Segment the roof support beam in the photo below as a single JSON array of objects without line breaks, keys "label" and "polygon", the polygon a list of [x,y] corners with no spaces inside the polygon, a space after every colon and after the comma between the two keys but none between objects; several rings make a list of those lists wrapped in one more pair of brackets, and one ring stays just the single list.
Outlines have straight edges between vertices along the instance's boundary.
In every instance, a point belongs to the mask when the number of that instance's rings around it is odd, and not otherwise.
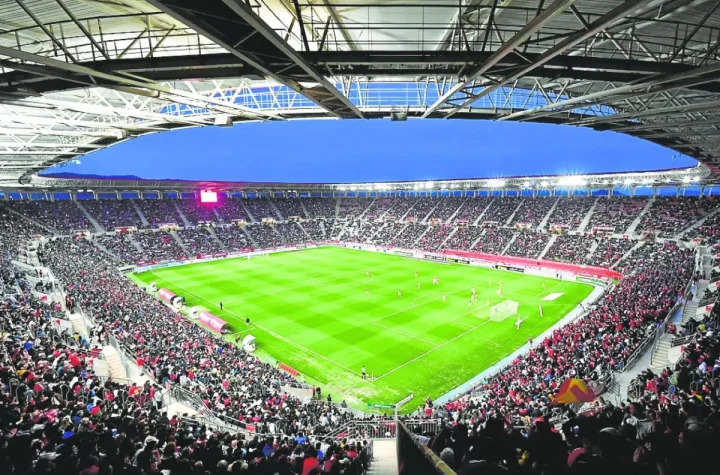
[{"label": "roof support beam", "polygon": [[323,5],[327,10],[330,16],[342,35],[350,50],[358,50],[354,40],[349,32],[346,28],[335,7],[327,0],[322,0]]},{"label": "roof support beam", "polygon": [[[541,13],[535,17],[529,22],[509,40],[487,58],[481,65],[470,71],[464,79],[452,88],[429,107],[422,117],[425,118],[432,114],[456,94],[465,88],[471,81],[487,72],[537,31],[572,4],[576,0],[555,0],[550,6]],[[488,23],[488,30],[492,26]]]},{"label": "roof support beam", "polygon": [[93,36],[69,9],[62,0],[55,0],[56,2],[61,8],[70,18],[73,22],[90,41],[95,48],[103,55],[106,60],[109,60],[110,58],[104,48],[97,42]]},{"label": "roof support beam", "polygon": [[653,0],[628,0],[591,23],[584,29],[575,33],[544,52],[532,63],[511,74],[504,76],[491,86],[486,87],[477,94],[473,95],[462,104],[453,108],[448,112],[446,117],[450,117],[463,109],[468,107],[476,101],[509,83],[521,78],[533,70],[545,64],[549,61],[597,34],[615,23],[621,18],[634,11]]},{"label": "roof support beam", "polygon": [[27,7],[23,0],[15,0],[16,2],[21,8],[37,25],[65,55],[69,59],[73,62],[77,62],[76,58],[69,52],[63,43],[59,40],[55,36],[39,19],[32,11],[31,9]]},{"label": "roof support beam", "polygon": [[650,109],[638,112],[633,112],[579,120],[569,122],[568,125],[593,125],[616,122],[621,122],[626,120],[663,116],[675,113],[694,112],[714,109],[720,107],[720,100],[707,102],[686,104],[675,106],[654,109]]},{"label": "roof support beam", "polygon": [[706,75],[716,74],[720,72],[720,63],[715,63],[710,65],[692,69],[681,73],[668,75],[657,75],[649,80],[596,92],[571,98],[524,111],[519,111],[501,118],[500,120],[519,120],[525,118],[536,118],[548,115],[552,115],[575,108],[596,105],[607,101],[612,98],[616,100],[622,95],[629,95],[624,97],[635,97],[639,91],[647,90],[648,93],[663,91],[650,88],[666,84],[670,86],[662,89],[673,89],[679,87],[687,87],[691,85],[698,85],[704,83],[717,81],[718,77],[703,78],[693,81],[687,80]]},{"label": "roof support beam", "polygon": [[[58,71],[63,73],[67,72],[79,75],[75,80],[79,83],[91,86],[95,85],[83,79],[87,76],[101,80],[107,84],[135,87],[152,91],[156,97],[172,102],[214,110],[226,114],[237,115],[254,119],[277,118],[273,113],[256,110],[230,103],[208,96],[204,96],[182,91],[166,86],[148,81],[138,76],[121,75],[101,72],[85,66],[65,62],[6,47],[0,45],[0,55],[11,57],[21,60],[45,66],[49,69],[42,70],[36,66],[22,63],[11,63],[14,69],[55,78]],[[66,80],[67,74],[62,74],[58,76]]]},{"label": "roof support beam", "polygon": [[[146,0],[151,4],[209,39],[267,76],[303,95],[336,117],[354,118],[363,117],[363,113],[313,66],[286,42],[242,0],[222,0],[223,8],[214,2],[203,3],[198,11],[197,3],[187,0]],[[298,67],[308,76],[308,81],[316,84],[307,88],[297,80],[282,74],[287,67],[279,68],[263,59],[272,56],[273,62],[285,62]],[[230,29],[227,21],[218,21],[214,14],[201,11],[206,7],[227,14],[235,14],[244,22],[243,26],[238,22]],[[252,44],[259,48],[264,47],[265,51],[250,51],[239,47],[250,48],[251,44],[242,42],[254,31],[261,35],[252,35]]]}]

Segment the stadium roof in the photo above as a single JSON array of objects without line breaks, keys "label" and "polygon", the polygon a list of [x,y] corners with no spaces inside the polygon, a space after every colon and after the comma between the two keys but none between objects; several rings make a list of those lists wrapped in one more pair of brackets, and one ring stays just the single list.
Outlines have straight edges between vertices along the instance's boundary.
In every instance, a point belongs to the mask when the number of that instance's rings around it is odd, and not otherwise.
[{"label": "stadium roof", "polygon": [[186,127],[301,118],[377,118],[400,112],[416,118],[476,118],[549,122],[619,131],[654,141],[698,159],[717,177],[720,154],[720,60],[720,0],[146,0],[0,0],[0,185],[50,186],[47,180],[35,176],[38,171],[141,134]]}]

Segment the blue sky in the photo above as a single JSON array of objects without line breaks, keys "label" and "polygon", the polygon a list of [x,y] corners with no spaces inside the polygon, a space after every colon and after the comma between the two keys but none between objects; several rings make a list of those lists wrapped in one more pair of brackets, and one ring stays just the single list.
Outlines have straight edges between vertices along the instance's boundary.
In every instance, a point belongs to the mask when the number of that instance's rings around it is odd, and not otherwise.
[{"label": "blue sky", "polygon": [[240,124],[230,128],[211,127],[179,130],[144,136],[82,157],[80,163],[49,171],[104,175],[135,175],[149,179],[169,179],[288,182],[346,182],[501,177],[526,175],[635,171],[694,166],[694,160],[652,143],[620,134],[559,125],[471,120],[437,120],[394,122],[387,120],[304,120]]}]

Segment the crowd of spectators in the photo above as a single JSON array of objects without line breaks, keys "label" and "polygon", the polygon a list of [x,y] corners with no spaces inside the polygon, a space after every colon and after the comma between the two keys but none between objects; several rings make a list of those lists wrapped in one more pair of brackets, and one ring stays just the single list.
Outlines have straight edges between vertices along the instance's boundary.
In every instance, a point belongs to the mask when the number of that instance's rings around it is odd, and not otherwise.
[{"label": "crowd of spectators", "polygon": [[[350,201],[356,202],[356,204],[364,203],[367,208],[364,212],[360,209],[360,214],[364,219],[373,220],[383,217],[394,204],[395,198],[378,198],[371,201],[363,199],[355,199],[351,200],[347,198],[341,201],[341,211],[343,210],[343,206],[348,206]],[[359,215],[352,214],[356,217],[359,217]],[[340,216],[343,216],[342,212]]]},{"label": "crowd of spectators", "polygon": [[[374,200],[367,198],[339,198],[338,210],[338,214],[337,218],[344,219],[358,219],[362,217],[369,220],[371,209],[371,204]],[[330,200],[334,203],[335,200]]]},{"label": "crowd of spectators", "polygon": [[636,218],[647,204],[647,199],[640,197],[631,198],[629,197],[611,196],[598,198],[594,212],[591,216],[589,225],[586,231],[591,231],[595,228],[607,228],[608,231],[621,234],[625,233]]},{"label": "crowd of spectators", "polygon": [[307,212],[309,218],[317,218],[334,219],[335,217],[337,200],[329,198],[308,198],[303,200],[304,206]]},{"label": "crowd of spectators", "polygon": [[214,229],[216,235],[229,251],[236,251],[245,250],[253,247],[250,242],[246,233],[241,227],[234,225],[228,226],[219,226]]},{"label": "crowd of spectators", "polygon": [[177,231],[178,235],[191,255],[201,255],[219,253],[227,251],[222,244],[216,239],[211,230],[205,227],[197,227],[195,228],[187,228]]},{"label": "crowd of spectators", "polygon": [[404,229],[391,241],[392,246],[410,249],[415,248],[417,242],[424,233],[428,230],[428,226],[414,223],[406,225]]},{"label": "crowd of spectators", "polygon": [[417,247],[424,250],[434,252],[440,251],[446,247],[443,244],[454,229],[452,226],[446,224],[442,224],[437,226],[431,226],[418,242]]},{"label": "crowd of spectators", "polygon": [[[122,276],[104,254],[86,240],[56,239],[46,244],[41,258],[65,284],[69,304],[82,306],[96,320],[98,333],[114,335],[136,358],[140,366],[162,384],[172,383],[196,394],[216,416],[238,426],[252,422],[259,433],[254,437],[239,433],[207,428],[198,424],[188,426],[175,416],[170,419],[164,413],[161,385],[125,386],[111,382],[102,383],[93,373],[87,357],[53,340],[21,334],[5,340],[0,379],[5,385],[0,391],[3,408],[0,429],[7,443],[0,447],[0,464],[12,473],[89,474],[118,472],[148,474],[167,470],[171,475],[245,473],[251,475],[317,473],[310,470],[317,467],[335,474],[341,468],[357,475],[369,462],[365,444],[319,437],[355,417],[338,406],[320,403],[304,404],[279,390],[280,383],[299,384],[287,375],[176,314]],[[17,301],[10,304],[10,311],[22,316],[12,315],[5,330],[27,330],[31,319],[43,336],[52,314]],[[0,318],[6,319],[9,311],[3,304]],[[16,370],[8,371],[11,362]]]},{"label": "crowd of spectators", "polygon": [[672,238],[708,213],[716,204],[715,198],[704,198],[692,199],[669,197],[657,197],[653,202],[640,222],[636,231],[639,233],[643,231],[654,231],[658,233],[659,237],[667,237]]},{"label": "crowd of spectators", "polygon": [[244,228],[246,232],[248,232],[259,248],[275,248],[283,245],[282,239],[279,233],[276,231],[274,226],[262,224],[251,224]]},{"label": "crowd of spectators", "polygon": [[[191,225],[196,225],[199,223],[211,223],[219,221],[218,217],[215,213],[216,204],[212,203],[201,203],[194,199],[184,199],[175,201],[180,211],[185,217]],[[225,196],[219,196],[218,200],[224,200]]]},{"label": "crowd of spectators", "polygon": [[538,258],[550,240],[550,234],[528,230],[524,231],[520,231],[517,236],[508,249],[505,254],[518,257]]},{"label": "crowd of spectators", "polygon": [[471,249],[480,252],[500,255],[513,237],[513,230],[505,228],[500,228],[488,227],[480,238]]},{"label": "crowd of spectators", "polygon": [[275,198],[273,201],[283,219],[287,220],[291,218],[301,218],[303,219],[307,217],[302,204],[306,202],[306,199],[292,198]]},{"label": "crowd of spectators", "polygon": [[171,199],[146,199],[136,201],[136,203],[151,227],[156,227],[160,224],[169,223],[174,223],[178,225],[183,225],[175,206],[177,200]]},{"label": "crowd of spectators", "polygon": [[250,220],[243,204],[244,200],[237,198],[229,197],[229,198],[221,200],[215,208],[222,221],[227,224],[231,224],[237,220],[242,220],[246,222],[250,222]]},{"label": "crowd of spectators", "polygon": [[[82,306],[98,324],[90,341],[54,331],[52,323],[62,305],[33,298],[21,272],[7,269],[7,261],[31,234],[47,234],[30,222],[4,212],[0,226],[0,273],[4,287],[22,288],[20,295],[0,301],[0,324],[4,335],[0,357],[0,436],[0,465],[10,473],[103,475],[113,473],[149,474],[167,470],[171,475],[245,473],[249,475],[335,473],[368,463],[362,444],[327,442],[317,438],[354,417],[334,405],[303,403],[278,391],[280,382],[299,384],[287,375],[171,311],[116,270],[119,264],[85,238],[54,238],[38,251],[41,260],[60,279],[67,294],[67,307]],[[607,407],[590,416],[572,417],[562,426],[562,439],[544,417],[560,383],[570,375],[594,383],[610,371],[620,369],[681,296],[686,282],[693,276],[692,252],[671,244],[646,243],[623,260],[620,267],[626,277],[589,308],[586,316],[557,329],[468,393],[438,408],[428,401],[428,414],[445,416],[449,422],[429,444],[453,468],[464,474],[491,473],[715,473],[713,448],[718,441],[720,342],[713,332],[702,333],[685,347],[680,367],[642,375],[640,400],[617,407]],[[132,353],[139,365],[161,383],[173,383],[197,394],[214,413],[238,424],[253,423],[260,433],[256,438],[195,426],[189,427],[164,415],[160,385],[128,386],[98,379],[93,370],[92,341],[100,340],[111,333]],[[147,253],[183,252],[169,232],[144,232],[132,235]],[[472,242],[476,232],[481,241],[508,242],[514,231],[504,228],[487,228],[459,227],[449,241]],[[387,223],[379,234],[416,241],[428,227],[415,224]],[[269,230],[277,240],[302,229],[288,222],[279,233],[271,226],[251,225],[255,237]],[[525,435],[506,426],[525,426]],[[378,229],[378,223],[371,223],[365,230]],[[521,232],[523,238],[537,233]]]},{"label": "crowd of spectators", "polygon": [[636,244],[636,242],[628,239],[604,238],[600,238],[598,241],[598,246],[592,254],[587,260],[588,265],[603,267],[610,267],[613,265]]},{"label": "crowd of spectators", "polygon": [[559,235],[545,254],[544,259],[565,262],[582,263],[586,261],[589,252],[592,246],[594,239],[590,237],[581,235]]},{"label": "crowd of spectators", "polygon": [[324,231],[324,227],[329,224],[319,220],[313,219],[306,221],[302,222],[301,225],[312,241],[322,241],[326,239]]},{"label": "crowd of spectators", "polygon": [[303,230],[297,222],[288,222],[286,223],[279,223],[275,225],[275,228],[280,235],[283,243],[289,245],[307,242],[309,238],[307,234]]},{"label": "crowd of spectators", "polygon": [[[417,198],[395,198],[390,200],[390,205],[385,213],[382,217],[387,220],[397,220],[404,219],[404,217],[418,203],[419,199]],[[418,218],[419,221],[422,218]]]},{"label": "crowd of spectators", "polygon": [[595,198],[589,197],[568,197],[564,198],[559,198],[557,206],[548,220],[546,228],[550,228],[554,225],[563,227],[571,231],[578,229],[580,225],[595,201]]},{"label": "crowd of spectators", "polygon": [[445,249],[464,250],[474,249],[473,244],[480,238],[485,229],[478,226],[459,226],[453,234],[449,237],[444,246]]},{"label": "crowd of spectators", "polygon": [[492,199],[492,202],[487,206],[479,224],[488,223],[494,223],[498,226],[504,226],[508,221],[524,200],[514,197],[497,197]]},{"label": "crowd of spectators", "polygon": [[5,203],[6,206],[26,217],[34,220],[62,234],[68,234],[74,231],[87,230],[94,231],[93,226],[82,211],[74,201],[57,200],[53,202],[47,201],[10,201]]},{"label": "crowd of spectators", "polygon": [[436,219],[442,224],[447,223],[450,218],[464,205],[466,198],[454,197],[448,197],[436,200],[437,206],[433,209],[428,218],[428,220],[432,219]]},{"label": "crowd of spectators", "polygon": [[424,220],[440,203],[444,201],[444,198],[417,198],[411,209],[407,212],[406,219],[414,218],[419,223],[424,221]]},{"label": "crowd of spectators", "polygon": [[145,253],[139,249],[129,233],[114,233],[110,234],[94,235],[93,241],[105,248],[119,258],[124,264],[133,264],[144,261]]},{"label": "crowd of spectators", "polygon": [[354,242],[369,243],[383,225],[384,223],[372,220],[355,220],[357,221],[343,222],[339,222],[345,227],[342,235],[333,231],[332,234],[333,239],[340,239]]},{"label": "crowd of spectators", "polygon": [[488,198],[466,198],[455,216],[455,222],[461,222],[470,225],[474,224],[477,219],[483,215],[485,211],[492,202],[492,199]]},{"label": "crowd of spectators", "polygon": [[[602,380],[608,371],[622,368],[631,354],[666,315],[681,295],[686,282],[693,277],[692,253],[675,247],[665,247],[658,261],[634,260],[635,270],[591,306],[584,317],[553,331],[551,335],[537,342],[529,351],[461,397],[438,408],[429,407],[426,411],[446,414],[453,422],[429,444],[441,457],[446,447],[445,458],[451,466],[463,473],[568,473],[665,473],[654,464],[659,461],[648,456],[652,448],[642,447],[648,431],[640,429],[654,425],[641,424],[643,405],[610,409],[618,419],[590,417],[585,424],[573,416],[563,427],[566,443],[547,420],[552,396],[557,393],[560,383],[568,377],[580,378],[590,383]],[[507,422],[512,426],[526,427],[527,439],[518,432],[505,432]],[[698,406],[707,404],[702,398],[690,397],[689,401]],[[662,436],[668,426],[659,425],[652,431]],[[671,473],[685,473],[689,467],[679,466]],[[470,467],[470,460],[482,460],[481,466]],[[672,423],[675,430],[684,430],[667,419],[660,419],[665,424]],[[700,470],[697,460],[692,460],[692,466]],[[633,469],[633,449],[637,466]],[[654,450],[663,450],[659,444]]]},{"label": "crowd of spectators", "polygon": [[106,200],[86,200],[81,203],[91,216],[107,231],[112,231],[117,227],[128,227],[133,226],[139,229],[143,226],[132,200]]},{"label": "crowd of spectators", "polygon": [[147,261],[159,261],[183,259],[187,257],[186,253],[176,241],[170,232],[164,231],[148,231],[134,234],[132,238],[136,242],[143,248],[143,254]]},{"label": "crowd of spectators", "polygon": [[715,242],[720,238],[720,212],[706,218],[701,225],[688,232],[685,237],[689,239],[700,239],[706,242],[710,241]]},{"label": "crowd of spectators", "polygon": [[390,245],[394,240],[397,235],[402,231],[406,224],[403,223],[393,222],[389,222],[382,225],[382,223],[380,229],[367,241],[373,244],[382,245]]},{"label": "crowd of spectators", "polygon": [[543,220],[555,203],[556,199],[549,197],[538,197],[536,198],[525,198],[521,200],[521,205],[515,214],[510,224],[523,224],[535,229]]},{"label": "crowd of spectators", "polygon": [[256,198],[254,199],[245,199],[243,202],[248,211],[256,222],[261,222],[264,218],[268,218],[279,221],[280,217],[277,210],[273,204],[273,201],[268,198]]}]

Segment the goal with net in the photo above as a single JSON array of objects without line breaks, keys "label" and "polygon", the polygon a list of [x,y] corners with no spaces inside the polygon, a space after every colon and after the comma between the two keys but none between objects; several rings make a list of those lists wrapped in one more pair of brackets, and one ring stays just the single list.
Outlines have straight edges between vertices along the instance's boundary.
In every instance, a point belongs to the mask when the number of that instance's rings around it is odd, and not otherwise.
[{"label": "goal with net", "polygon": [[497,322],[502,321],[509,317],[517,314],[519,303],[515,301],[511,300],[506,300],[496,305],[492,306],[490,310],[490,319]]}]

